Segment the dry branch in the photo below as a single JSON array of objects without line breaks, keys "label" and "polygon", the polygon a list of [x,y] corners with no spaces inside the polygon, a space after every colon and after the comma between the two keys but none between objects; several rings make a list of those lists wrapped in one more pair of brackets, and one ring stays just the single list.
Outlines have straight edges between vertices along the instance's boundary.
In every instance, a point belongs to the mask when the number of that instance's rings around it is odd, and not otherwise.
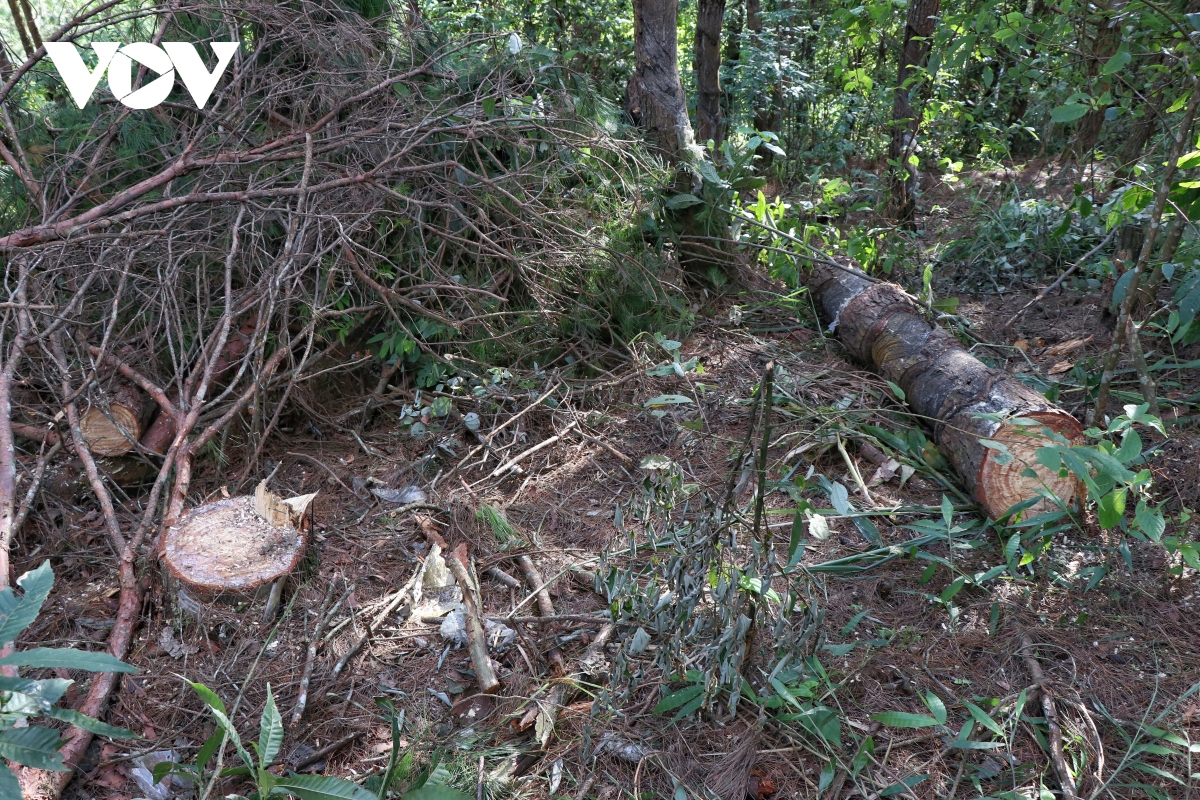
[{"label": "dry branch", "polygon": [[1035,646],[1028,634],[1022,634],[1019,640],[1022,658],[1030,674],[1033,684],[1037,686],[1041,705],[1048,725],[1051,761],[1065,800],[1078,800],[1077,788],[1064,754],[1062,730],[1058,720],[1058,716],[1052,688],[1046,679],[1036,656]]},{"label": "dry branch", "polygon": [[330,582],[317,613],[313,627],[307,636],[307,645],[305,661],[299,685],[296,705],[290,720],[290,725],[295,726],[301,720],[307,704],[309,684],[322,631],[326,622],[326,616],[335,591],[339,583],[339,575]]},{"label": "dry branch", "polygon": [[468,642],[468,648],[480,692],[484,694],[496,693],[501,685],[490,658],[479,591],[469,572],[466,543],[459,543],[447,556],[446,563],[462,590]]},{"label": "dry branch", "polygon": [[[540,614],[547,618],[554,618],[556,614],[550,597],[540,573],[529,556],[523,555],[518,557],[518,562],[529,584],[531,590],[535,592]],[[552,648],[547,655],[555,669],[556,674],[561,675],[566,673],[566,667],[562,655],[557,648]]]}]

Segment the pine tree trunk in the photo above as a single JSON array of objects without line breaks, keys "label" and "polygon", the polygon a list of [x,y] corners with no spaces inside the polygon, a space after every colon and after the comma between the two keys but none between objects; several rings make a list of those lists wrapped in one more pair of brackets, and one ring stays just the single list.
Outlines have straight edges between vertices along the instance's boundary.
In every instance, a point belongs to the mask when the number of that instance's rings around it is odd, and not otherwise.
[{"label": "pine tree trunk", "polygon": [[[1112,89],[1112,78],[1100,74],[1101,67],[1118,49],[1120,42],[1120,29],[1108,15],[1110,9],[1106,3],[1098,6],[1096,16],[1096,32],[1086,64],[1086,73],[1095,96],[1100,97]],[[1098,142],[1105,120],[1106,108],[1092,108],[1081,118],[1074,137],[1063,154],[1063,160],[1078,160],[1088,158]]]},{"label": "pine tree trunk", "polygon": [[[1035,461],[1036,449],[1052,442],[1040,426],[1026,426],[979,417],[983,414],[1034,419],[1044,427],[1072,441],[1082,439],[1082,430],[1076,419],[1003,371],[990,368],[968,353],[951,334],[924,321],[918,306],[895,284],[874,283],[846,261],[844,269],[824,264],[815,267],[809,287],[822,315],[853,358],[872,366],[879,374],[900,387],[914,412],[929,423],[939,448],[962,477],[968,489],[992,518],[999,518],[1015,504],[1037,496],[1043,485],[1066,503],[1076,494],[1076,479],[1059,477]],[[1021,474],[1031,467],[1038,477],[1030,478]]]},{"label": "pine tree trunk", "polygon": [[724,122],[722,108],[722,91],[719,78],[721,62],[721,37],[725,8],[725,0],[699,0],[694,45],[694,65],[697,88],[696,139],[703,144],[712,139],[719,147],[724,135]]},{"label": "pine tree trunk", "polygon": [[888,158],[891,165],[891,182],[892,214],[898,221],[909,222],[914,217],[917,172],[909,163],[909,158],[915,153],[919,124],[919,111],[912,101],[917,87],[908,85],[914,73],[927,63],[931,44],[930,39],[935,31],[941,0],[910,0],[901,53],[897,83],[894,94],[892,131],[890,137]]},{"label": "pine tree trunk", "polygon": [[647,130],[650,139],[664,151],[672,161],[689,160],[695,156],[695,140],[687,112],[686,99],[678,70],[677,28],[678,16],[678,0],[634,0],[636,71],[629,88],[629,111],[634,120]]}]

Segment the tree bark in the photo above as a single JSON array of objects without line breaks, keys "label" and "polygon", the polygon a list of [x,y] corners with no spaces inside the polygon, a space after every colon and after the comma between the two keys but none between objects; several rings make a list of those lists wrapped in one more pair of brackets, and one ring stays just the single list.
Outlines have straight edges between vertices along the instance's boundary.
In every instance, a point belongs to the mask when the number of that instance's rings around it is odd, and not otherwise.
[{"label": "tree bark", "polygon": [[724,122],[722,106],[722,91],[719,78],[721,62],[721,39],[726,1],[722,0],[699,0],[694,43],[694,66],[697,88],[696,139],[703,144],[711,140],[719,147],[724,135]]},{"label": "tree bark", "polygon": [[[1100,75],[1100,68],[1117,50],[1120,43],[1120,30],[1109,17],[1109,5],[1103,4],[1096,9],[1096,35],[1092,40],[1091,51],[1086,62],[1086,74],[1095,96],[1099,97],[1112,90],[1112,81],[1110,77]],[[1096,146],[1105,121],[1106,107],[1090,109],[1079,122],[1075,135],[1063,154],[1063,160],[1073,160],[1086,159]]]},{"label": "tree bark", "polygon": [[20,39],[27,58],[31,57],[36,48],[33,44],[32,38],[26,26],[22,10],[17,0],[8,0],[8,4],[18,35]]},{"label": "tree bark", "polygon": [[686,98],[678,70],[678,44],[677,40],[678,0],[634,0],[636,70],[629,89],[629,112],[636,122],[647,130],[650,139],[664,151],[673,162],[692,160],[695,154],[695,140],[687,112]]},{"label": "tree bark", "polygon": [[900,57],[897,85],[894,92],[893,113],[893,124],[890,137],[888,158],[891,165],[891,195],[893,215],[899,221],[910,222],[914,216],[917,172],[908,162],[916,150],[916,141],[919,129],[919,110],[913,102],[917,84],[913,81],[914,74],[927,64],[930,48],[930,39],[935,31],[941,0],[910,0]]},{"label": "tree bark", "polygon": [[[924,321],[919,308],[897,285],[873,282],[846,260],[843,268],[823,264],[815,267],[809,287],[822,315],[851,354],[900,387],[913,411],[929,423],[939,448],[962,477],[968,489],[992,518],[1000,518],[1015,504],[1035,497],[1044,486],[1065,503],[1074,497],[1078,481],[1073,477],[1061,478],[1036,462],[1035,451],[1053,442],[1044,428],[1071,441],[1082,440],[1082,430],[1076,419],[1004,372],[990,368],[968,353],[951,334]],[[1033,419],[1042,426],[1026,426],[979,417],[984,414]],[[1031,467],[1037,477],[1027,478],[1022,473]],[[1043,501],[1025,514],[1036,513]]]}]

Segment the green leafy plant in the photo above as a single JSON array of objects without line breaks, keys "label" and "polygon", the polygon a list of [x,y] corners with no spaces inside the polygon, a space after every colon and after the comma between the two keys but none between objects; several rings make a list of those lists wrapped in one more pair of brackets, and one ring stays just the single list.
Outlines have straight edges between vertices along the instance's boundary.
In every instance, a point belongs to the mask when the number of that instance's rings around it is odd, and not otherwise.
[{"label": "green leafy plant", "polygon": [[[58,678],[39,680],[16,677],[0,676],[0,758],[25,766],[43,770],[66,771],[59,751],[65,743],[56,730],[28,724],[30,720],[41,717],[62,721],[99,735],[115,738],[138,738],[131,731],[111,726],[76,711],[54,705],[74,681]],[[11,587],[0,590],[0,643],[11,643],[35,621],[53,586],[54,576],[48,560],[35,569],[21,576],[17,582],[23,593],[18,597]],[[136,672],[134,668],[106,653],[56,648],[34,648],[14,652],[0,659],[0,666],[77,669],[92,672]],[[20,800],[22,794],[16,777],[4,762],[0,760],[0,800]]]},{"label": "green leafy plant", "polygon": [[[230,719],[224,702],[204,684],[188,682],[207,706],[218,728],[200,748],[195,764],[177,764],[169,761],[159,763],[154,770],[154,780],[158,782],[168,775],[179,774],[200,783],[207,776],[210,781],[222,777],[245,776],[253,782],[255,789],[245,800],[265,800],[269,797],[292,796],[307,800],[377,800],[377,796],[350,781],[330,776],[292,774],[281,778],[268,770],[279,754],[284,737],[284,726],[269,685],[267,689],[267,700],[260,719],[259,741],[247,748]],[[244,766],[219,768],[220,759],[215,757],[231,741]]]}]

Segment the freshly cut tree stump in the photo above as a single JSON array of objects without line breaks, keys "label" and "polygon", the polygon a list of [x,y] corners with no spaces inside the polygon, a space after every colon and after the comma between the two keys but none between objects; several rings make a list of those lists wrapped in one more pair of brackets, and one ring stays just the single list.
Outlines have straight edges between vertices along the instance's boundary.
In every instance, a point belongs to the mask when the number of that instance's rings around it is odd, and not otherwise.
[{"label": "freshly cut tree stump", "polygon": [[123,455],[133,451],[136,443],[141,436],[146,405],[140,391],[130,384],[121,382],[108,394],[108,409],[93,404],[85,413],[79,423],[84,441],[95,456],[112,457]]},{"label": "freshly cut tree stump", "polygon": [[[1015,504],[1037,496],[1043,487],[1068,503],[1078,490],[1075,477],[1061,478],[1035,461],[1035,451],[1053,441],[1046,433],[1046,428],[1072,442],[1082,440],[1082,428],[1076,419],[1003,371],[990,368],[968,353],[953,335],[925,321],[918,306],[896,285],[872,282],[846,259],[842,269],[829,264],[816,265],[809,287],[824,319],[853,357],[873,367],[878,373],[901,388],[909,405],[932,429],[935,441],[989,515],[999,519]],[[1041,424],[1023,425],[979,417],[982,413],[1031,420]],[[1035,513],[1045,505],[1045,500],[1026,513]],[[1037,477],[1025,477],[1022,473],[1031,468]]]},{"label": "freshly cut tree stump", "polygon": [[163,537],[159,556],[169,582],[196,602],[241,599],[258,595],[295,570],[301,562],[307,542],[309,525],[306,512],[316,493],[285,500],[267,491],[263,481],[254,495],[227,498],[190,509]]}]

